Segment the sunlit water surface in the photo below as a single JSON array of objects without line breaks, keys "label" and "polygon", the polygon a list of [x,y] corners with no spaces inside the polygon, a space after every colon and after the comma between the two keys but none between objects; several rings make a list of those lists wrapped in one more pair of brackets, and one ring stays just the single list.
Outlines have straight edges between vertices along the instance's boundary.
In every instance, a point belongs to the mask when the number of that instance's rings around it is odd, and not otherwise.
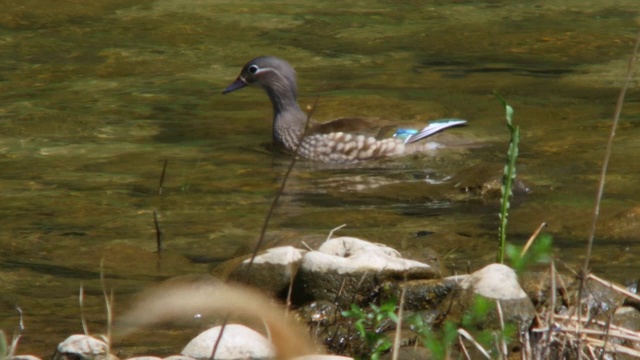
[{"label": "sunlit water surface", "polygon": [[[342,116],[369,116],[418,125],[431,118],[456,117],[468,119],[470,125],[450,132],[479,146],[440,155],[369,163],[358,166],[327,166],[299,161],[270,222],[266,246],[324,237],[334,227],[347,224],[338,234],[362,237],[415,254],[428,247],[438,250],[451,273],[476,269],[495,260],[498,200],[436,183],[473,166],[503,164],[508,138],[502,108],[491,91],[498,90],[515,109],[522,134],[518,174],[532,192],[517,195],[510,214],[509,241],[521,245],[542,222],[547,222],[558,260],[574,270],[582,264],[598,178],[611,119],[636,30],[637,0],[618,0],[614,6],[600,1],[468,1],[395,4],[383,1],[335,2],[292,2],[276,5],[261,1],[223,1],[183,0],[147,1],[117,0],[83,3],[71,1],[31,0],[0,2],[0,159],[0,327],[10,334],[17,325],[16,304],[23,310],[26,329],[18,352],[47,356],[66,335],[82,332],[77,296],[81,285],[85,292],[85,312],[91,332],[100,333],[106,329],[100,273],[104,272],[106,287],[114,291],[116,313],[123,310],[134,292],[174,275],[207,273],[212,265],[251,249],[291,158],[271,151],[271,105],[259,89],[247,89],[222,97],[221,90],[236,77],[242,64],[254,56],[270,54],[286,58],[298,71],[301,106],[319,100],[314,117],[321,120]],[[637,279],[640,225],[638,178],[640,171],[640,95],[636,76],[630,88],[612,156],[592,265],[596,273],[620,282]],[[148,352],[161,355],[175,353],[200,329],[195,326],[178,329],[168,326],[113,345],[124,356]],[[161,259],[156,255],[155,209],[165,241]],[[162,195],[157,190],[165,159],[168,163]]]}]

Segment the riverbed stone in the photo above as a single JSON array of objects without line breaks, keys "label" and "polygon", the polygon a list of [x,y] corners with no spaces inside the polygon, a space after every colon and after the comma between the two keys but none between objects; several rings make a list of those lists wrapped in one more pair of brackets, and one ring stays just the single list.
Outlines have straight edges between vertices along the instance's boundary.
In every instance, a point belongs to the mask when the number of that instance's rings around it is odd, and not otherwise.
[{"label": "riverbed stone", "polygon": [[[254,330],[239,324],[228,324],[225,328],[216,353],[214,359],[260,359],[271,358],[275,356],[275,351],[273,346],[268,339]],[[212,352],[221,330],[222,326],[215,326],[201,333],[189,342],[181,352],[182,355],[191,357],[198,360],[204,360],[211,359]]]},{"label": "riverbed stone", "polygon": [[[504,163],[480,163],[461,170],[452,176],[449,182],[455,185],[453,186],[466,194],[472,194],[486,200],[495,199],[499,199],[501,195],[502,179],[504,172]],[[531,192],[531,188],[517,177],[514,182],[512,191],[515,195],[524,194]]]},{"label": "riverbed stone", "polygon": [[[592,315],[596,315],[603,314],[607,316],[613,315],[616,310],[621,307],[626,297],[626,296],[617,291],[613,288],[611,286],[605,285],[592,279],[588,279],[585,284],[582,294],[582,299],[581,299],[583,306],[587,306]],[[619,287],[624,288],[624,286],[618,285]]]},{"label": "riverbed stone", "polygon": [[[640,330],[640,311],[634,307],[628,306],[624,306],[617,309],[613,317],[612,323],[619,327],[623,328],[632,332],[638,333]],[[632,348],[637,351],[640,351],[640,342],[629,340],[622,340],[616,337],[612,337],[610,341]],[[630,359],[632,357],[626,357]]]},{"label": "riverbed stone", "polygon": [[[552,284],[550,271],[527,271],[521,275],[520,283],[523,289],[536,307],[548,307],[552,294],[550,290]],[[556,272],[555,275],[555,293],[556,303],[552,307],[557,308],[563,305],[563,300],[565,307],[568,302],[568,299],[572,299],[575,293],[574,289],[577,279],[573,276],[569,276]]]},{"label": "riverbed stone", "polygon": [[297,309],[295,313],[297,318],[302,322],[311,326],[321,326],[325,327],[335,323],[340,313],[336,305],[331,302],[324,300],[318,300],[306,304]]},{"label": "riverbed stone", "polygon": [[461,279],[454,290],[442,301],[439,307],[442,311],[447,313],[447,319],[459,323],[464,315],[472,309],[475,302],[483,300],[491,302],[490,308],[485,319],[476,325],[485,328],[500,328],[500,323],[495,303],[500,303],[505,323],[514,323],[523,328],[529,326],[535,315],[535,309],[531,301],[518,282],[516,273],[510,268],[501,264],[491,264]]},{"label": "riverbed stone", "polygon": [[396,282],[389,282],[383,288],[381,299],[383,302],[390,298],[400,299],[404,288],[405,293],[403,309],[411,311],[418,311],[435,309],[457,285],[460,280],[466,276],[453,276],[445,278],[433,279],[424,279]]},{"label": "riverbed stone", "polygon": [[76,334],[70,336],[62,342],[58,344],[56,354],[54,358],[56,360],[106,360],[117,359],[117,357],[108,353],[109,347],[105,342],[88,335],[80,334]]},{"label": "riverbed stone", "polygon": [[300,304],[315,300],[325,300],[337,303],[342,308],[346,308],[352,303],[365,305],[374,300],[377,296],[381,284],[387,281],[409,279],[430,279],[439,276],[439,271],[426,264],[402,258],[398,251],[386,246],[351,237],[339,237],[327,241],[316,251],[311,251],[304,254],[298,273],[294,282],[294,302]]},{"label": "riverbed stone", "polygon": [[250,259],[246,259],[235,268],[229,275],[229,280],[243,283],[262,290],[272,295],[285,297],[296,273],[303,255],[307,251],[288,246],[269,249],[255,257],[250,269],[249,267]]}]

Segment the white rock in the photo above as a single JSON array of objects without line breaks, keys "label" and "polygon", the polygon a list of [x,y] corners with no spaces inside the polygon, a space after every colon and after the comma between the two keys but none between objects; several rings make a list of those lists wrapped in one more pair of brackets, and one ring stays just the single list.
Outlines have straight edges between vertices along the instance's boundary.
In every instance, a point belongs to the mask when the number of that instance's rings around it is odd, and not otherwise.
[{"label": "white rock", "polygon": [[404,278],[411,279],[429,279],[439,276],[439,270],[433,268],[427,264],[402,258],[396,250],[386,246],[351,237],[338,237],[327,241],[316,251],[307,252],[303,257],[294,284],[294,302],[301,303],[317,300],[337,301],[340,306],[348,306],[352,303],[369,302],[371,295],[376,293],[381,283]]},{"label": "white rock", "polygon": [[[256,256],[253,263],[256,264],[266,263],[273,264],[289,264],[294,263],[300,260],[305,252],[305,250],[297,249],[291,246],[285,246],[268,249],[260,255]],[[242,262],[245,263],[249,263],[250,259],[247,259]]]},{"label": "white rock", "polygon": [[526,298],[527,296],[523,289],[519,285],[516,273],[510,267],[500,264],[491,264],[473,273],[462,281],[459,286],[463,289],[473,288],[474,292],[487,298],[503,300],[509,300]]},{"label": "white rock", "polygon": [[62,342],[58,344],[57,349],[58,354],[71,354],[81,359],[105,359],[108,353],[108,347],[106,343],[88,335],[80,334],[70,336]]},{"label": "white rock", "polygon": [[414,268],[430,268],[429,265],[415,261],[401,258],[400,254],[396,250],[381,244],[377,244],[356,238],[350,237],[338,237],[327,241],[316,251],[306,254],[303,261],[303,265],[307,270],[318,271],[334,270],[341,274],[348,273],[355,271],[378,271],[389,270],[402,271]]},{"label": "white rock", "polygon": [[[228,324],[225,328],[214,359],[236,359],[259,358],[270,358],[275,356],[275,351],[273,345],[263,336],[257,332],[245,326],[237,324]],[[201,333],[195,338],[190,341],[181,352],[181,354],[187,356],[200,360],[210,359],[212,351],[220,332],[221,326],[216,326]]]},{"label": "white rock", "polygon": [[[455,322],[460,322],[464,315],[473,309],[474,303],[480,298],[488,300],[493,309],[499,304],[502,311],[502,319],[506,323],[516,323],[520,329],[528,328],[535,315],[535,307],[518,282],[516,274],[511,268],[501,264],[490,264],[457,282],[459,288],[450,291],[446,298],[439,304],[440,310],[448,313],[447,318]],[[490,310],[486,315],[477,325],[483,328],[498,328],[500,321],[497,310]]]}]

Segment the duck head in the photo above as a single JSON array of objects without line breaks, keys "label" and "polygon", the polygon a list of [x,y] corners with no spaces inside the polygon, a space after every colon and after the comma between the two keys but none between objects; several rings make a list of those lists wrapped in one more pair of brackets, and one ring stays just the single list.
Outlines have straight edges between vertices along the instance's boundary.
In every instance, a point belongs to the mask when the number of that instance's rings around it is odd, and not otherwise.
[{"label": "duck head", "polygon": [[270,56],[262,56],[253,59],[246,63],[242,69],[240,74],[233,83],[224,89],[223,94],[231,92],[242,88],[248,85],[252,85],[262,87],[270,96],[275,95],[278,97],[285,97],[287,96],[295,98],[297,96],[296,73],[289,63],[282,59]]}]

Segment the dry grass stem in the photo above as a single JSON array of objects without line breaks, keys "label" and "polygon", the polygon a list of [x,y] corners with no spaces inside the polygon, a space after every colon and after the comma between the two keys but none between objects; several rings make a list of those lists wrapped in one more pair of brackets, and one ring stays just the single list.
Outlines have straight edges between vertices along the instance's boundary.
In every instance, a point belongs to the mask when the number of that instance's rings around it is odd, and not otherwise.
[{"label": "dry grass stem", "polygon": [[462,349],[463,354],[467,360],[471,360],[471,357],[461,336],[458,337],[458,341],[461,351]]},{"label": "dry grass stem", "polygon": [[87,326],[86,318],[84,312],[84,290],[82,285],[81,284],[79,291],[79,306],[81,322],[84,334],[89,336],[88,324]]},{"label": "dry grass stem", "polygon": [[505,329],[504,318],[502,309],[500,301],[496,301],[496,307],[500,324],[501,333],[497,334],[496,343],[498,349],[500,349],[501,355],[503,359],[507,359],[508,351],[505,336]]},{"label": "dry grass stem", "polygon": [[459,335],[465,338],[473,344],[487,359],[491,359],[491,358],[488,352],[484,349],[482,345],[480,344],[474,339],[472,335],[465,330],[459,327],[457,331]]},{"label": "dry grass stem", "polygon": [[618,98],[614,114],[609,137],[607,143],[599,181],[591,223],[585,261],[583,268],[583,273],[586,274],[589,272],[589,263],[594,240],[597,221],[599,216],[601,202],[603,196],[607,170],[612,151],[613,141],[620,118],[627,90],[632,80],[640,46],[640,31],[638,31],[635,44],[632,55],[628,63],[625,79]]},{"label": "dry grass stem", "polygon": [[348,224],[343,224],[331,230],[328,235],[326,241],[330,240],[332,237],[335,231],[336,231],[345,227]]},{"label": "dry grass stem", "polygon": [[[392,360],[398,360],[398,351],[400,347],[401,342],[402,322],[402,318],[404,313],[403,310],[405,300],[406,290],[406,286],[402,286],[401,296],[399,301],[398,318],[398,323],[397,321],[394,337],[394,341],[392,351]],[[406,282],[406,276],[405,278],[405,284]]]},{"label": "dry grass stem", "polygon": [[105,339],[108,349],[112,349],[111,348],[113,317],[113,310],[112,306],[113,302],[113,291],[111,291],[109,297],[107,294],[106,284],[104,274],[104,258],[102,258],[100,264],[100,280],[104,298],[105,302],[105,306],[107,318],[107,333]]},{"label": "dry grass stem", "polygon": [[636,301],[640,301],[640,296],[631,292],[624,288],[612,283],[600,278],[595,275],[591,274],[589,274],[588,278],[608,287],[626,296],[636,300]]},{"label": "dry grass stem", "polygon": [[[593,354],[605,352],[628,355],[636,357],[640,357],[640,351],[634,349],[640,346],[640,332],[635,331],[612,324],[608,321],[604,321],[593,319],[584,319],[576,315],[565,315],[553,314],[553,322],[548,326],[540,327],[532,329],[532,333],[545,333],[545,341],[540,346],[545,347],[546,354],[549,354],[549,346],[554,343],[562,345],[558,354],[564,354],[566,350],[566,346],[577,349],[579,357],[586,356],[593,359],[598,358]],[[625,345],[624,342],[633,344],[633,347]],[[587,353],[582,353],[581,348],[586,349]]]},{"label": "dry grass stem", "polygon": [[312,114],[315,112],[319,98],[316,98],[315,102],[308,112],[305,127],[305,131],[301,135],[288,168],[284,175],[282,182],[273,200],[265,218],[259,237],[248,264],[247,270],[251,269],[253,263],[262,245],[271,218],[275,210],[275,208],[283,192],[292,171],[296,163],[300,146],[307,132]]},{"label": "dry grass stem", "polygon": [[525,255],[528,250],[533,243],[533,242],[538,236],[542,230],[543,228],[547,226],[547,222],[543,222],[530,237],[525,245],[522,250],[520,255],[521,257]]}]

